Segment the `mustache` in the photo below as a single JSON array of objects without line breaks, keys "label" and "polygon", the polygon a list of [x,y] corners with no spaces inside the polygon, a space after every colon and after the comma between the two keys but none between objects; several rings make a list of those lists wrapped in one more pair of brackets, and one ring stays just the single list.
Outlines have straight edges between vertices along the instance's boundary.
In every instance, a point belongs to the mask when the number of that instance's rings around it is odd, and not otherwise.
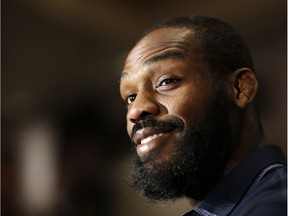
[{"label": "mustache", "polygon": [[152,128],[156,130],[168,130],[178,128],[180,132],[181,131],[184,130],[184,122],[179,118],[173,117],[173,118],[163,121],[158,121],[154,119],[147,119],[140,122],[134,125],[132,129],[131,137],[133,138],[136,132],[141,129],[146,128]]}]

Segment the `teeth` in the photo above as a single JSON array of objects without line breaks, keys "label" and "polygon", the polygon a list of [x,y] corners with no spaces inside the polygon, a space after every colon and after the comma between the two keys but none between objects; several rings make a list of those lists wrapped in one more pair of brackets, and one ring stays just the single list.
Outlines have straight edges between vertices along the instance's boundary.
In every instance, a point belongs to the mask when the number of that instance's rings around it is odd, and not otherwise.
[{"label": "teeth", "polygon": [[143,144],[147,143],[152,140],[163,135],[163,133],[158,133],[160,134],[155,134],[146,138],[141,140],[141,144]]}]

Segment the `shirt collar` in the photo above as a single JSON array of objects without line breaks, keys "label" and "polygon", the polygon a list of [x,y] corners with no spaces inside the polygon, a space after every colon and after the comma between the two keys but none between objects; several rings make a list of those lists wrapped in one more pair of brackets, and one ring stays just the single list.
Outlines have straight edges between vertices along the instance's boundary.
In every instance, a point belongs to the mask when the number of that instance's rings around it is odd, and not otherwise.
[{"label": "shirt collar", "polygon": [[[250,187],[254,180],[263,169],[268,166],[275,163],[281,163],[285,164],[286,162],[285,158],[280,148],[274,145],[269,145],[264,146],[253,153],[240,163],[237,167],[221,180],[219,184],[209,193],[207,197],[196,206],[192,211],[197,212],[203,215],[228,215],[233,209],[241,199],[244,194]],[[201,213],[202,211],[207,213],[203,214]]]}]

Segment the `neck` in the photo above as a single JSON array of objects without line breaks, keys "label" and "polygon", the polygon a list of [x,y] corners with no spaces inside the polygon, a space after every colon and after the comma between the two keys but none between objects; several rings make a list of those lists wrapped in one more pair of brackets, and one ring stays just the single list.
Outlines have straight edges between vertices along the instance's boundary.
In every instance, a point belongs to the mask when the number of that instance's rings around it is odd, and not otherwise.
[{"label": "neck", "polygon": [[264,134],[259,117],[254,111],[253,107],[251,107],[238,114],[238,120],[235,126],[233,127],[237,129],[234,133],[234,143],[236,147],[233,151],[224,171],[224,175],[226,175],[230,172],[245,158],[250,154],[256,150],[265,143],[265,138]]}]

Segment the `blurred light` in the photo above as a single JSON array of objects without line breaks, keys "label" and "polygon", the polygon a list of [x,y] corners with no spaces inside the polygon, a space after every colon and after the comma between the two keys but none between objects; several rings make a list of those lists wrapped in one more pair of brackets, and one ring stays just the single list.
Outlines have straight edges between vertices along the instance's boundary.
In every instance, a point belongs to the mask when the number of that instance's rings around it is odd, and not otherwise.
[{"label": "blurred light", "polygon": [[57,176],[56,164],[57,156],[55,137],[52,130],[46,122],[39,122],[34,124],[23,130],[19,138],[19,147],[18,151],[19,155],[19,160],[20,184],[20,206],[28,213],[36,213],[45,212],[53,206],[55,202],[56,192],[56,182]]}]

